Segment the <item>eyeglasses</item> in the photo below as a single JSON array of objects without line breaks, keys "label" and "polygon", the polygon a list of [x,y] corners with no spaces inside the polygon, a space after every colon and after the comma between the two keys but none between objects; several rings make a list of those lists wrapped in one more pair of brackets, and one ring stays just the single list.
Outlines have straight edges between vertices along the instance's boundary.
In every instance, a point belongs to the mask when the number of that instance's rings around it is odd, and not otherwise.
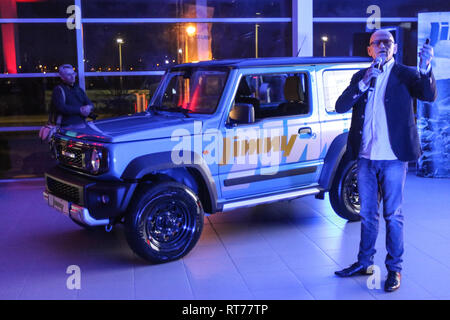
[{"label": "eyeglasses", "polygon": [[395,43],[392,40],[388,39],[385,39],[381,40],[375,40],[369,44],[372,46],[372,45],[377,46],[378,46],[382,43],[383,43],[385,47],[389,47],[393,45]]}]

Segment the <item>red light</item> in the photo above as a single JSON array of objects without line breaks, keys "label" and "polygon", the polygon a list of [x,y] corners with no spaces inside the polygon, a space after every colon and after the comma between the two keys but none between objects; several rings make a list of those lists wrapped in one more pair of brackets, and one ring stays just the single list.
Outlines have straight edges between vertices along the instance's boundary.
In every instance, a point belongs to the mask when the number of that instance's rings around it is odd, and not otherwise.
[{"label": "red light", "polygon": [[196,88],[192,97],[191,103],[189,109],[190,111],[195,112],[197,108],[200,88],[200,84],[198,84]]},{"label": "red light", "polygon": [[[16,47],[15,49],[15,35],[14,24],[2,24],[1,26],[3,49],[4,53],[5,71],[12,74],[16,74],[17,72]],[[17,8],[16,3],[20,2],[24,3],[35,2],[42,2],[47,0],[0,0],[0,18],[8,19],[13,19],[17,18]]]}]

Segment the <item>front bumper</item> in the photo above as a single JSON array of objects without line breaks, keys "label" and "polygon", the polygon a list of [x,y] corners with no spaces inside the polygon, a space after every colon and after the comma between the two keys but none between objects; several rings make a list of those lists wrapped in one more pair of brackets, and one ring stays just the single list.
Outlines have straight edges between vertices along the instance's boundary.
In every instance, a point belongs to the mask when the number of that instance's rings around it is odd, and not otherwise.
[{"label": "front bumper", "polygon": [[51,169],[45,174],[46,188],[44,196],[48,203],[49,195],[68,201],[68,213],[70,217],[86,225],[95,226],[108,224],[111,220],[124,214],[127,208],[136,187],[138,183],[128,183],[120,181],[101,181],[81,176],[75,173],[69,172],[57,166]]},{"label": "front bumper", "polygon": [[[110,219],[106,219],[98,220],[93,218],[90,214],[88,209],[75,204],[68,202],[68,213],[69,217],[77,221],[82,224],[90,226],[101,226],[110,224]],[[44,190],[43,194],[44,199],[50,206],[49,199],[52,195],[45,191]]]}]

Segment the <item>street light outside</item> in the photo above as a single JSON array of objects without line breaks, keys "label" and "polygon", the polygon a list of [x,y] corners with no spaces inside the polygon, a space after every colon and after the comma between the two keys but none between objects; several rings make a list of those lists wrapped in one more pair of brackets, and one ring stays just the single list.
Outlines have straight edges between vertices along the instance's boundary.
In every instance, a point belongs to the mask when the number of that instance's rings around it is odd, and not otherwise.
[{"label": "street light outside", "polygon": [[119,47],[119,68],[122,73],[122,45],[124,42],[122,38],[117,38],[116,41],[118,43]]},{"label": "street light outside", "polygon": [[195,35],[196,31],[196,27],[191,25],[192,26],[188,26],[186,29],[186,33],[187,31],[188,36],[192,36]]},{"label": "street light outside", "polygon": [[190,25],[186,27],[186,34],[187,34],[185,42],[185,61],[186,63],[190,61],[188,61],[189,56],[188,51],[188,37],[191,37],[195,35],[196,31],[196,30],[195,26]]},{"label": "street light outside", "polygon": [[321,37],[321,39],[323,43],[323,57],[327,56],[326,55],[326,44],[328,41],[328,37],[325,35]]},{"label": "street light outside", "polygon": [[[123,69],[122,58],[122,45],[124,42],[122,38],[117,38],[116,41],[119,46],[119,69],[121,73]],[[123,79],[121,75],[120,77],[120,88],[122,91],[123,87]]]}]

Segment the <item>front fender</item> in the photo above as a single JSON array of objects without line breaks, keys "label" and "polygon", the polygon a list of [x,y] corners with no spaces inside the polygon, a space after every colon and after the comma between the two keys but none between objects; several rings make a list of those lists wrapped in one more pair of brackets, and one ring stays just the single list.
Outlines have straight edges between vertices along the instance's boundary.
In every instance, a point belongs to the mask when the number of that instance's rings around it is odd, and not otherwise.
[{"label": "front fender", "polygon": [[152,153],[152,154],[141,156],[134,159],[127,165],[121,177],[125,181],[138,181],[147,175],[170,169],[183,168],[191,168],[199,172],[206,188],[211,202],[212,212],[217,212],[217,198],[218,200],[216,184],[212,176],[210,169],[201,156],[194,152],[184,151],[188,152],[191,160],[187,163],[184,162],[179,164],[176,163],[172,160],[171,151],[166,152]]}]

